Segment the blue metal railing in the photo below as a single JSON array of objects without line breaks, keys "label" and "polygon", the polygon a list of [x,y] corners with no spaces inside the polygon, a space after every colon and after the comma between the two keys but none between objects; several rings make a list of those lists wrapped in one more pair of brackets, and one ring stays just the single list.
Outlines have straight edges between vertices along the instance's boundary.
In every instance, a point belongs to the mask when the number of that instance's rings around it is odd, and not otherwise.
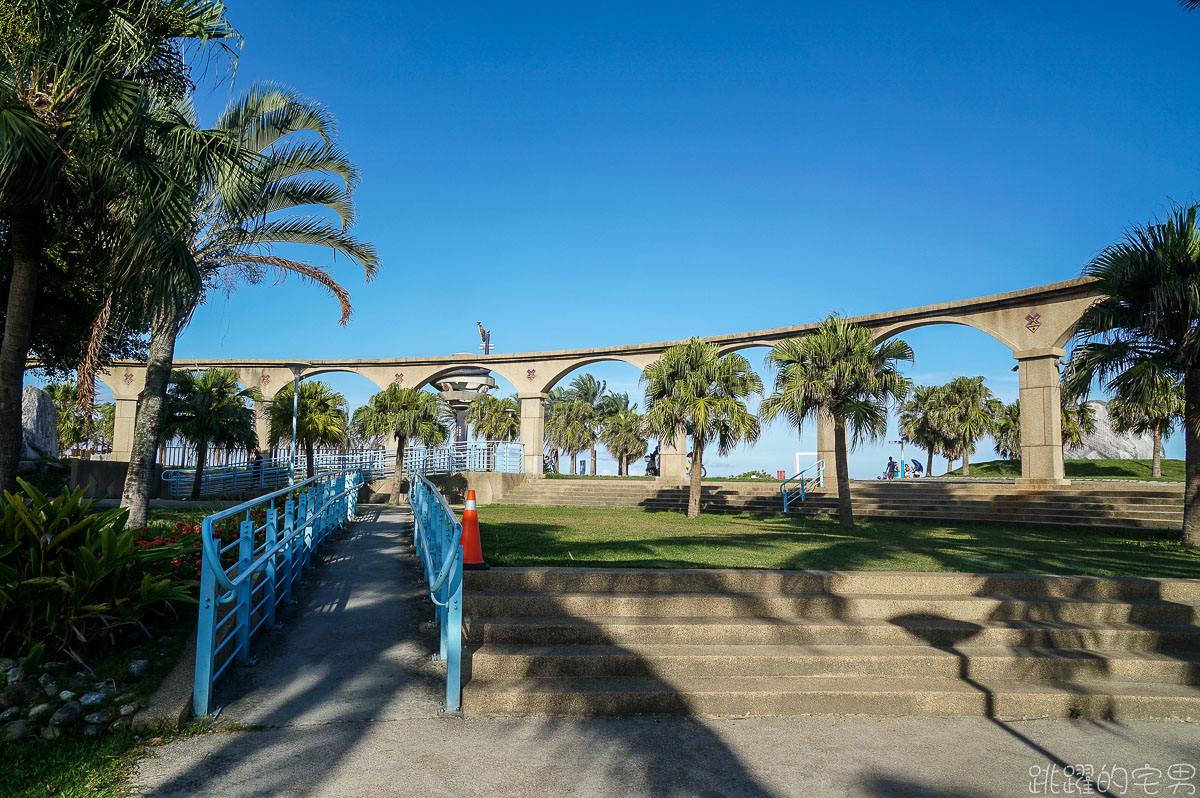
[{"label": "blue metal railing", "polygon": [[[415,473],[432,474],[468,471],[519,473],[523,471],[524,444],[519,442],[495,441],[476,441],[434,448],[410,447],[405,451],[405,473],[409,476]],[[201,495],[210,495],[248,490],[275,488],[287,485],[291,474],[288,458],[277,458],[244,465],[205,468],[201,480]],[[315,455],[314,466],[317,471],[359,469],[367,481],[390,477],[394,473],[395,450],[375,449]],[[165,470],[162,475],[168,498],[178,498],[191,495],[195,474],[195,468]],[[301,475],[307,472],[307,460],[301,453],[296,459],[295,474]]]},{"label": "blue metal railing", "polygon": [[791,502],[798,498],[802,503],[806,498],[807,490],[813,487],[823,487],[823,477],[825,466],[825,461],[821,459],[815,463],[782,483],[779,489],[783,499],[783,509],[786,514]]},{"label": "blue metal railing", "polygon": [[461,712],[461,666],[462,650],[463,572],[462,527],[440,491],[423,475],[417,474],[412,478],[409,500],[414,519],[414,544],[421,561],[424,575],[435,610],[440,639],[439,652],[434,657],[435,662],[444,662],[447,666],[445,700],[441,711],[453,714]]},{"label": "blue metal railing", "polygon": [[[291,590],[322,540],[356,516],[358,491],[364,480],[356,469],[322,473],[303,482],[205,517],[201,530],[202,555],[193,705],[196,716],[209,714],[212,686],[231,664],[252,665],[250,644],[256,633],[265,626],[274,628],[278,604],[291,602]],[[225,519],[241,519],[235,531],[226,529],[227,540],[222,540],[217,526]]]}]

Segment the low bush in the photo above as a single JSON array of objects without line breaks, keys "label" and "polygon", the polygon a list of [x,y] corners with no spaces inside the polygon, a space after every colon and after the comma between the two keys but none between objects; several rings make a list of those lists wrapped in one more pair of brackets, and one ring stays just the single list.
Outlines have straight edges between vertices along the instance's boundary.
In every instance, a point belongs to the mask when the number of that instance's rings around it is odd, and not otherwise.
[{"label": "low bush", "polygon": [[49,498],[27,482],[19,480],[21,494],[4,493],[0,498],[0,651],[34,651],[44,656],[65,652],[78,658],[82,649],[167,610],[172,602],[194,602],[187,585],[162,566],[185,555],[184,547],[176,543],[150,547],[137,545],[137,530],[125,529],[127,514],[124,510],[96,511],[81,489]]}]

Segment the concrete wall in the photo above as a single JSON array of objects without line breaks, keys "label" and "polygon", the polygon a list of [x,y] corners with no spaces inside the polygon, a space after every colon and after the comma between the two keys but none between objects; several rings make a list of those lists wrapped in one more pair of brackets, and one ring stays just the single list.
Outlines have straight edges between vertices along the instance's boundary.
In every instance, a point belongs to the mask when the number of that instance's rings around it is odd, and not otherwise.
[{"label": "concrete wall", "polygon": [[[467,472],[453,474],[431,475],[429,480],[439,488],[450,503],[463,503],[467,490],[475,490],[477,503],[481,505],[500,503],[506,494],[525,481],[525,475],[521,474],[481,472]],[[367,503],[384,503],[388,500],[391,490],[391,479],[383,479],[367,483],[360,493],[359,501]],[[401,490],[407,495],[408,486],[406,481]]]},{"label": "concrete wall", "polygon": [[[74,459],[71,466],[70,485],[72,489],[82,486],[86,488],[85,498],[121,498],[128,467],[128,461],[107,461]],[[162,466],[155,466],[155,477],[152,484],[150,498],[158,498],[162,484],[161,480]]]}]

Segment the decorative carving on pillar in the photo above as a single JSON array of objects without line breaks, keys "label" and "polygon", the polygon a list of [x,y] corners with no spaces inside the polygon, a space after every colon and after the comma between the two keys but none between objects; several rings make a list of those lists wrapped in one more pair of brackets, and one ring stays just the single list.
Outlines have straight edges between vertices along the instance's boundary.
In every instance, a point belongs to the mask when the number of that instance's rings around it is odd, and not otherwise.
[{"label": "decorative carving on pillar", "polygon": [[131,385],[134,380],[134,376],[131,372],[127,371],[122,377],[122,381],[127,385]]},{"label": "decorative carving on pillar", "polygon": [[268,372],[264,371],[260,376],[259,383],[264,388],[268,387],[271,381],[271,377]]},{"label": "decorative carving on pillar", "polygon": [[1025,326],[1031,333],[1036,333],[1042,324],[1040,313],[1035,312],[1028,314],[1025,318],[1026,323]]},{"label": "decorative carving on pillar", "polygon": [[404,375],[402,372],[396,372],[394,375],[393,384],[403,384]]},{"label": "decorative carving on pillar", "polygon": [[532,382],[536,379],[537,373],[536,369],[531,368],[527,369],[526,376],[527,380]]}]

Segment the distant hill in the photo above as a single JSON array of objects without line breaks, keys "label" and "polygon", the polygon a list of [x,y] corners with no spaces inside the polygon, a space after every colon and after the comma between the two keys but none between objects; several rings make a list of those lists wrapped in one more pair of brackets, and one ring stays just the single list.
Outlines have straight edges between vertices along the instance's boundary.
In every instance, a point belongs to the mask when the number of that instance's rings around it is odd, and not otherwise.
[{"label": "distant hill", "polygon": [[[1098,478],[1151,480],[1151,461],[1147,459],[1125,460],[1088,460],[1065,460],[1065,474],[1067,478]],[[970,477],[1014,478],[1020,476],[1020,461],[996,460],[976,463],[972,461]],[[1163,477],[1158,481],[1171,482],[1181,482],[1185,481],[1184,461],[1177,459],[1163,459],[1162,464]],[[949,472],[948,476],[961,476],[961,468]]]}]

